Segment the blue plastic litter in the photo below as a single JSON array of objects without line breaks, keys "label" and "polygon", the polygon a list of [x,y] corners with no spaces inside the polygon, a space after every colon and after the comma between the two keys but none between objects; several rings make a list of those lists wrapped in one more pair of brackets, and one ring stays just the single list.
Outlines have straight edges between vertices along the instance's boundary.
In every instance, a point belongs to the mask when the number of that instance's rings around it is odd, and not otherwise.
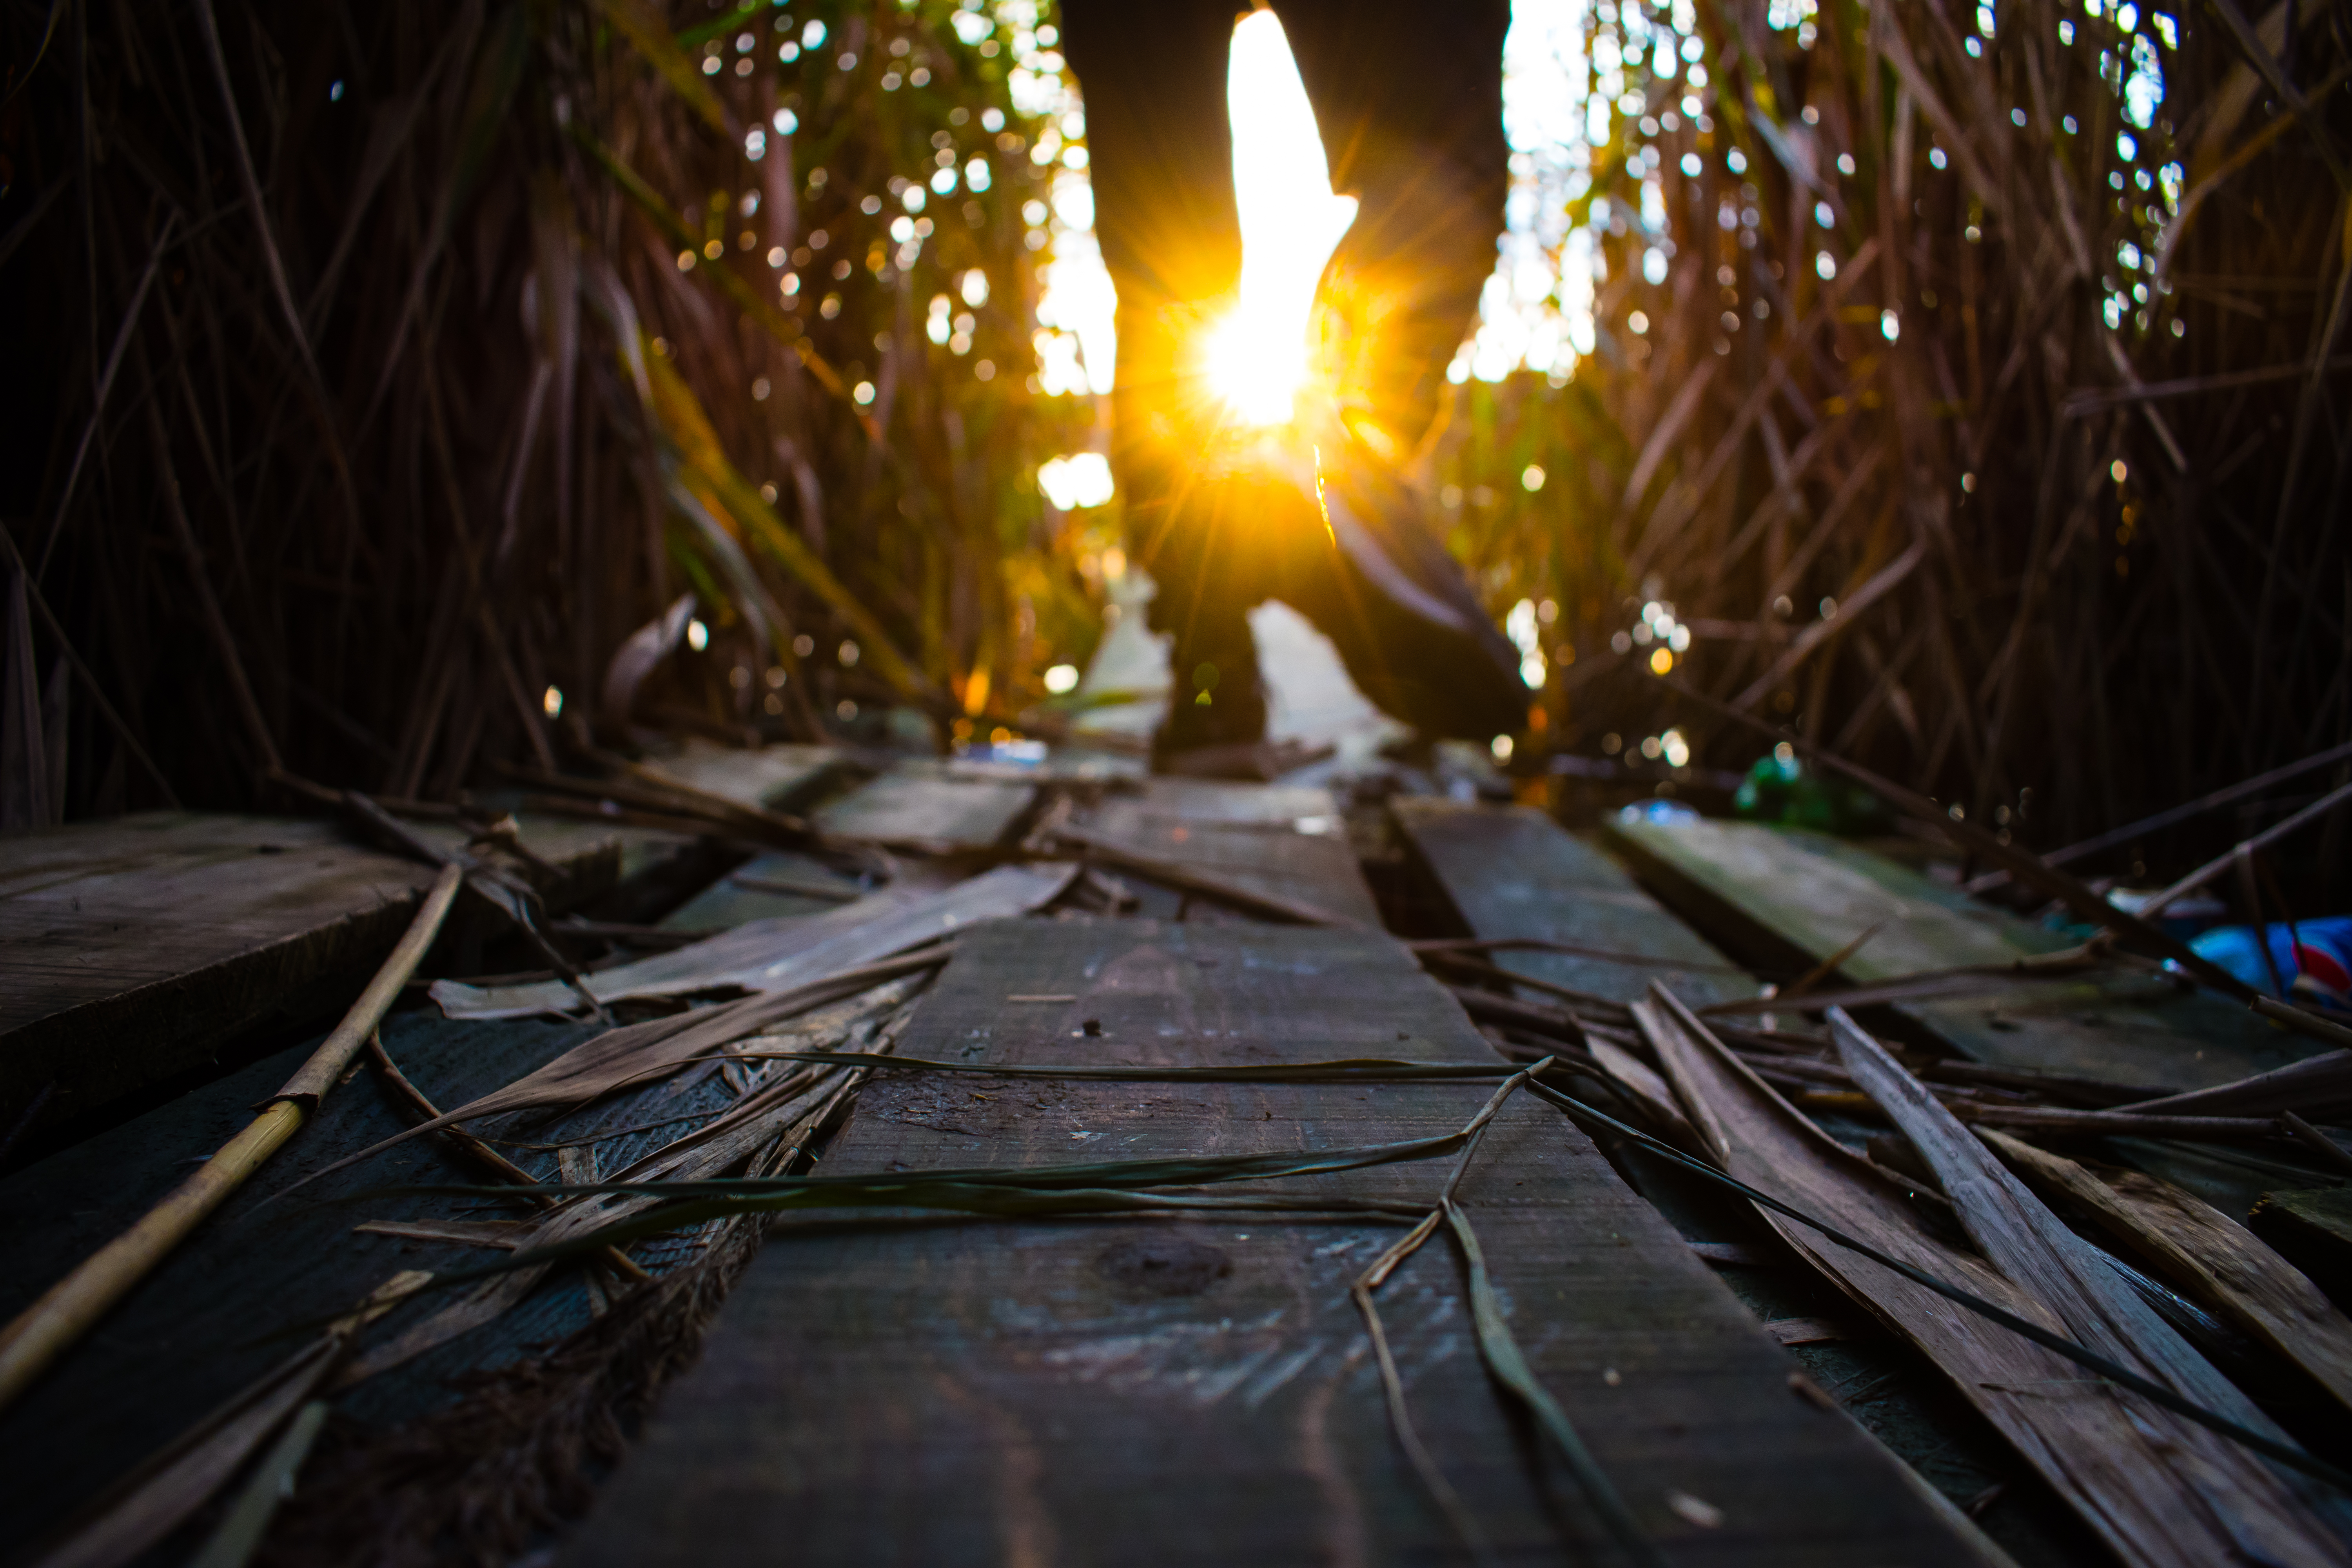
[{"label": "blue plastic litter", "polygon": [[[2352,1010],[2352,916],[2335,916],[2265,926],[2263,935],[2278,970],[2298,999],[2317,1002],[2335,1008]],[[2191,950],[2266,994],[2278,995],[2252,926],[2235,925],[2212,928],[2189,940]]]}]

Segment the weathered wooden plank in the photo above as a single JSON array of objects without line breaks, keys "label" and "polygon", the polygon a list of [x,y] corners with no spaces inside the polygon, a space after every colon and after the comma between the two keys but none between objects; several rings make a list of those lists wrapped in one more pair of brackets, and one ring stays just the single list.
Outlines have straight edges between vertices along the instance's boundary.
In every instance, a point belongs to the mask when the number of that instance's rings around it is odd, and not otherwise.
[{"label": "weathered wooden plank", "polygon": [[[675,1386],[568,1552],[578,1566],[767,1563],[785,1542],[795,1559],[838,1563],[1433,1563],[1456,1555],[1449,1531],[1398,1455],[1348,1283],[1398,1231],[1352,1221],[1234,1219],[1192,1222],[785,1224],[730,1296],[698,1366]],[[1463,1191],[1523,1348],[1643,1521],[1681,1563],[1961,1562],[1968,1556],[1883,1454],[1843,1417],[1796,1397],[1783,1353],[1580,1135],[1548,1109],[1522,1100],[1499,1118]],[[906,1054],[997,1061],[1272,1062],[1360,1055],[1491,1060],[1459,1010],[1387,940],[1369,932],[1123,921],[1002,923],[974,931],[898,1047]],[[908,1075],[877,1080],[824,1168],[831,1173],[1328,1147],[1417,1136],[1457,1128],[1486,1095],[1482,1087],[1020,1084]],[[1442,1242],[1424,1249],[1382,1292],[1384,1312],[1423,1438],[1506,1560],[1576,1561],[1602,1539],[1591,1508],[1499,1403],[1470,1342],[1458,1264]],[[1424,1164],[1363,1170],[1289,1186],[1334,1195],[1427,1198],[1445,1173]],[[1718,1529],[1693,1524],[1677,1491],[1722,1511]]]},{"label": "weathered wooden plank", "polygon": [[1693,1005],[1753,993],[1738,976],[1717,973],[1729,962],[1648,895],[1609,857],[1533,808],[1487,806],[1437,798],[1399,796],[1390,803],[1397,826],[1476,937],[1537,939],[1669,961],[1690,967],[1654,967],[1577,955],[1518,952],[1494,955],[1502,967],[1559,985],[1629,1002],[1643,996],[1652,979],[1663,980]]},{"label": "weathered wooden plank", "polygon": [[660,923],[679,931],[713,931],[776,917],[817,915],[852,900],[866,890],[862,884],[808,855],[776,850],[752,857],[671,911]]},{"label": "weathered wooden plank", "polygon": [[[154,813],[0,841],[0,1134],[19,1124],[28,1132],[84,1116],[127,1094],[202,1067],[230,1036],[270,1020],[294,1025],[352,994],[405,929],[432,868],[357,846],[330,820]],[[562,873],[548,900],[559,910],[602,894],[619,881],[629,847],[676,847],[676,837],[558,818],[532,818],[522,823],[524,841]],[[452,826],[419,824],[419,832],[454,845],[460,836]]]},{"label": "weathered wooden plank", "polygon": [[[2011,962],[2067,947],[2068,939],[1982,904],[1857,846],[1804,831],[1710,820],[1681,824],[1613,823],[1605,831],[1662,897],[1731,950],[1760,956],[1774,948],[1814,962],[1830,956],[1874,924],[1880,929],[1841,969],[1856,984],[1932,969]],[[1895,1005],[1958,1051],[1979,1060],[2190,1089],[2223,1083],[2305,1058],[2323,1048],[2203,993],[2187,993],[2154,977],[2119,976],[2094,981],[2030,983],[2002,989]]]},{"label": "weathered wooden plank", "polygon": [[940,854],[996,847],[1034,801],[1035,787],[1027,782],[952,777],[943,763],[919,760],[898,763],[886,773],[818,810],[814,821],[827,832],[919,852]]},{"label": "weathered wooden plank", "polygon": [[[1630,1002],[1645,995],[1651,980],[1662,980],[1687,1000],[1727,998],[1753,988],[1740,976],[1712,972],[1727,960],[1642,890],[1608,854],[1530,808],[1494,807],[1422,797],[1398,797],[1390,804],[1406,841],[1453,900],[1465,923],[1480,938],[1534,937],[1602,950],[1672,958],[1689,968],[1662,969],[1568,955],[1496,953],[1496,963],[1543,981]],[[1819,1385],[1832,1390],[1871,1433],[1946,1495],[1964,1500],[2018,1478],[2012,1453],[1990,1428],[1962,1427],[1966,1415],[1926,1403],[1935,1396],[1895,1345],[1865,1329],[1829,1341],[1783,1329],[1771,1319],[1801,1323],[1835,1308],[1786,1271],[1738,1268],[1724,1282],[1786,1346]],[[1706,1258],[1760,1262],[1781,1256],[1759,1247],[1696,1239],[1761,1234],[1744,1205],[1649,1162],[1633,1161],[1622,1167]],[[1676,1121],[1685,1116],[1671,1089],[1639,1058],[1595,1037],[1591,1046],[1623,1082],[1652,1082]],[[2037,1535],[2063,1510],[2053,1498],[2023,1504]],[[2012,1495],[2003,1531],[2019,1528],[2019,1497]]]},{"label": "weathered wooden plank", "polygon": [[[1305,901],[1376,927],[1381,922],[1377,905],[1349,842],[1336,803],[1327,790],[1154,777],[1138,793],[1108,795],[1081,816],[1085,826],[1146,852],[1215,874],[1256,892]],[[1180,895],[1138,887],[1147,914],[1168,915],[1187,904]],[[1239,919],[1203,899],[1189,902],[1188,918]]]},{"label": "weathered wooden plank", "polygon": [[846,764],[843,754],[832,747],[778,743],[755,750],[726,747],[705,740],[688,738],[676,755],[650,760],[656,770],[703,791],[772,809],[791,810]]}]

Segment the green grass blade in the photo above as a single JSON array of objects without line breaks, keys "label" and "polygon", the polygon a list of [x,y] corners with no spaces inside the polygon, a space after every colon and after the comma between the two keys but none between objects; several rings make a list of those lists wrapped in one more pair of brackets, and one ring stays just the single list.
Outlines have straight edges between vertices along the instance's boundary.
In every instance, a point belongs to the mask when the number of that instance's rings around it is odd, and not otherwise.
[{"label": "green grass blade", "polygon": [[1613,1483],[1599,1466],[1568,1416],[1529,1368],[1502,1310],[1475,1235],[1465,1215],[1449,1198],[1443,1206],[1446,1220],[1463,1254],[1469,1277],[1473,1317],[1481,1354],[1494,1378],[1525,1405],[1561,1452],[1583,1490],[1622,1551],[1636,1563],[1663,1568],[1664,1559],[1636,1521]]}]

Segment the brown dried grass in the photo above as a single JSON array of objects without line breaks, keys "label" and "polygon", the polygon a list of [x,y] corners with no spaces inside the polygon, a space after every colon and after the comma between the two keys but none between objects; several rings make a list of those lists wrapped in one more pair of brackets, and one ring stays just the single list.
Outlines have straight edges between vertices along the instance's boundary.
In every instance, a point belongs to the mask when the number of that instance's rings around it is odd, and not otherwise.
[{"label": "brown dried grass", "polygon": [[[1969,6],[1822,0],[1805,43],[1761,0],[1697,5],[1706,121],[1663,120],[1692,87],[1639,64],[1573,217],[1595,232],[1607,263],[1595,350],[1559,390],[1530,377],[1465,388],[1436,458],[1437,478],[1468,492],[1455,537],[1501,606],[1524,595],[1557,602],[1549,699],[1558,742],[1586,752],[1679,722],[1705,765],[1744,767],[1758,742],[1669,699],[1648,677],[1649,647],[1612,651],[1645,600],[1665,600],[1696,637],[1676,674],[2046,847],[2063,843],[2316,750],[2352,732],[2352,558],[2343,551],[2352,449],[2342,365],[2352,271],[2338,149],[2352,144],[2342,17],[2314,7],[2284,36],[2285,5],[2253,19],[2316,106],[2302,120],[2263,81],[2219,7],[2003,3],[1989,37]],[[2166,86],[2145,127],[2129,122],[2110,68],[2137,48],[2159,60]],[[1654,235],[1640,219],[1645,160],[1665,216]],[[1626,17],[1602,5],[1592,36],[1625,40]],[[1662,283],[1644,281],[1642,260],[1654,245],[1672,256]],[[1531,461],[1551,477],[1533,496],[1515,481]],[[2158,171],[2183,170],[2175,218]],[[1658,25],[1677,7],[1625,5]]]},{"label": "brown dried grass", "polygon": [[[293,774],[443,799],[492,757],[549,764],[575,722],[617,736],[632,715],[598,710],[605,663],[627,634],[691,590],[712,633],[707,652],[680,651],[638,710],[808,738],[840,700],[906,702],[946,723],[981,671],[995,713],[1031,694],[1044,640],[1082,645],[1096,621],[1073,536],[1036,496],[1033,473],[1074,415],[1027,391],[1034,261],[1021,205],[1043,192],[1004,79],[1011,52],[987,58],[948,26],[952,5],[825,5],[732,9],[622,0],[536,7],[468,0],[383,8],[220,0],[188,10],[69,6],[45,56],[39,7],[0,19],[14,60],[5,132],[12,412],[0,510],[121,730],[70,703],[59,817],[160,800],[124,737],[144,742],[183,798],[213,806],[254,802],[272,749]],[[935,201],[919,260],[887,238],[898,184],[932,173],[935,138],[994,167],[992,189]],[[190,570],[208,575],[261,713],[249,723],[205,627]],[[976,318],[968,356],[923,341],[927,300],[944,292]],[[193,554],[153,547],[175,491],[195,539]],[[827,47],[785,65],[779,46],[814,16],[832,28]],[[991,281],[986,305],[967,307],[953,281],[978,267]],[[54,668],[60,653],[44,635],[18,683]],[[930,85],[883,90],[881,75],[921,65]],[[1002,145],[978,123],[992,106],[1010,117]],[[823,228],[831,243],[796,268],[789,258]],[[560,724],[541,710],[549,686],[566,694]],[[762,671],[792,671],[773,709]]]},{"label": "brown dried grass", "polygon": [[[452,0],[372,14],[261,3],[219,9],[217,64],[199,16],[73,8],[8,107],[10,340],[24,346],[0,509],[119,721],[73,701],[55,816],[161,799],[132,740],[195,802],[250,801],[261,750],[233,700],[177,552],[152,547],[174,480],[274,743],[293,773],[444,796],[490,757],[545,763],[564,736],[538,710],[550,684],[589,720],[610,650],[683,589],[698,592],[717,637],[646,694],[646,718],[806,735],[843,700],[1009,714],[1045,661],[1084,658],[1098,626],[1084,540],[1034,496],[1035,459],[1078,443],[1081,404],[1027,394],[1033,165],[948,120],[1006,100],[1001,68],[955,38],[947,5],[814,6],[860,68],[775,64],[769,31],[739,57],[736,16],[611,0],[539,11]],[[1561,389],[1528,377],[1465,388],[1432,472],[1467,495],[1453,541],[1496,599],[1551,598],[1549,742],[1582,751],[1680,722],[1706,764],[1739,766],[1752,743],[1675,709],[1613,638],[1655,597],[1696,635],[1678,673],[2041,845],[2058,844],[2306,753],[2352,732],[2352,559],[2341,551],[2352,448],[2346,425],[2347,46],[2341,7],[2103,7],[2017,0],[1987,37],[1965,6],[1827,0],[1801,43],[1792,5],[1713,1],[1595,10],[1595,37],[1675,24],[1700,40],[1705,117],[1645,132],[1693,84],[1636,62],[1577,207],[1608,260],[1596,348]],[[996,165],[977,227],[950,210],[909,279],[856,199],[928,165],[935,133]],[[792,311],[762,255],[823,226],[852,267],[836,319],[816,317],[823,258]],[[920,342],[922,300],[973,264],[992,280],[969,359]],[[2157,58],[2166,84],[2144,127],[2126,123],[2117,61]],[[878,91],[887,33],[938,73],[932,89]],[[783,106],[803,128],[755,163],[740,136]],[[2186,859],[2209,847],[2195,827],[2118,856]],[[778,714],[730,670],[790,668]],[[13,58],[34,58],[46,15],[7,18]],[[31,709],[65,684],[10,678]],[[1664,198],[1656,234],[1639,217],[1644,180]],[[864,378],[877,390],[865,411],[836,394]],[[1529,461],[1553,477],[1533,496],[1515,482]]]}]

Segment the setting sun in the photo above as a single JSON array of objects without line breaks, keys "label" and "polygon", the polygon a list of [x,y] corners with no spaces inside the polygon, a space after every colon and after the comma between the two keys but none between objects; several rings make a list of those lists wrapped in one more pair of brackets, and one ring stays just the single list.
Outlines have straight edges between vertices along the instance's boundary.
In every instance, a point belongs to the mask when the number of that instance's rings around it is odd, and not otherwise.
[{"label": "setting sun", "polygon": [[1355,198],[1332,195],[1325,150],[1282,26],[1272,11],[1256,11],[1238,23],[1233,40],[1228,88],[1236,195],[1244,249],[1239,300],[1233,313],[1214,331],[1207,348],[1211,382],[1238,419],[1254,426],[1286,422],[1307,368],[1307,337],[1317,285],[1328,259],[1357,214]]}]

